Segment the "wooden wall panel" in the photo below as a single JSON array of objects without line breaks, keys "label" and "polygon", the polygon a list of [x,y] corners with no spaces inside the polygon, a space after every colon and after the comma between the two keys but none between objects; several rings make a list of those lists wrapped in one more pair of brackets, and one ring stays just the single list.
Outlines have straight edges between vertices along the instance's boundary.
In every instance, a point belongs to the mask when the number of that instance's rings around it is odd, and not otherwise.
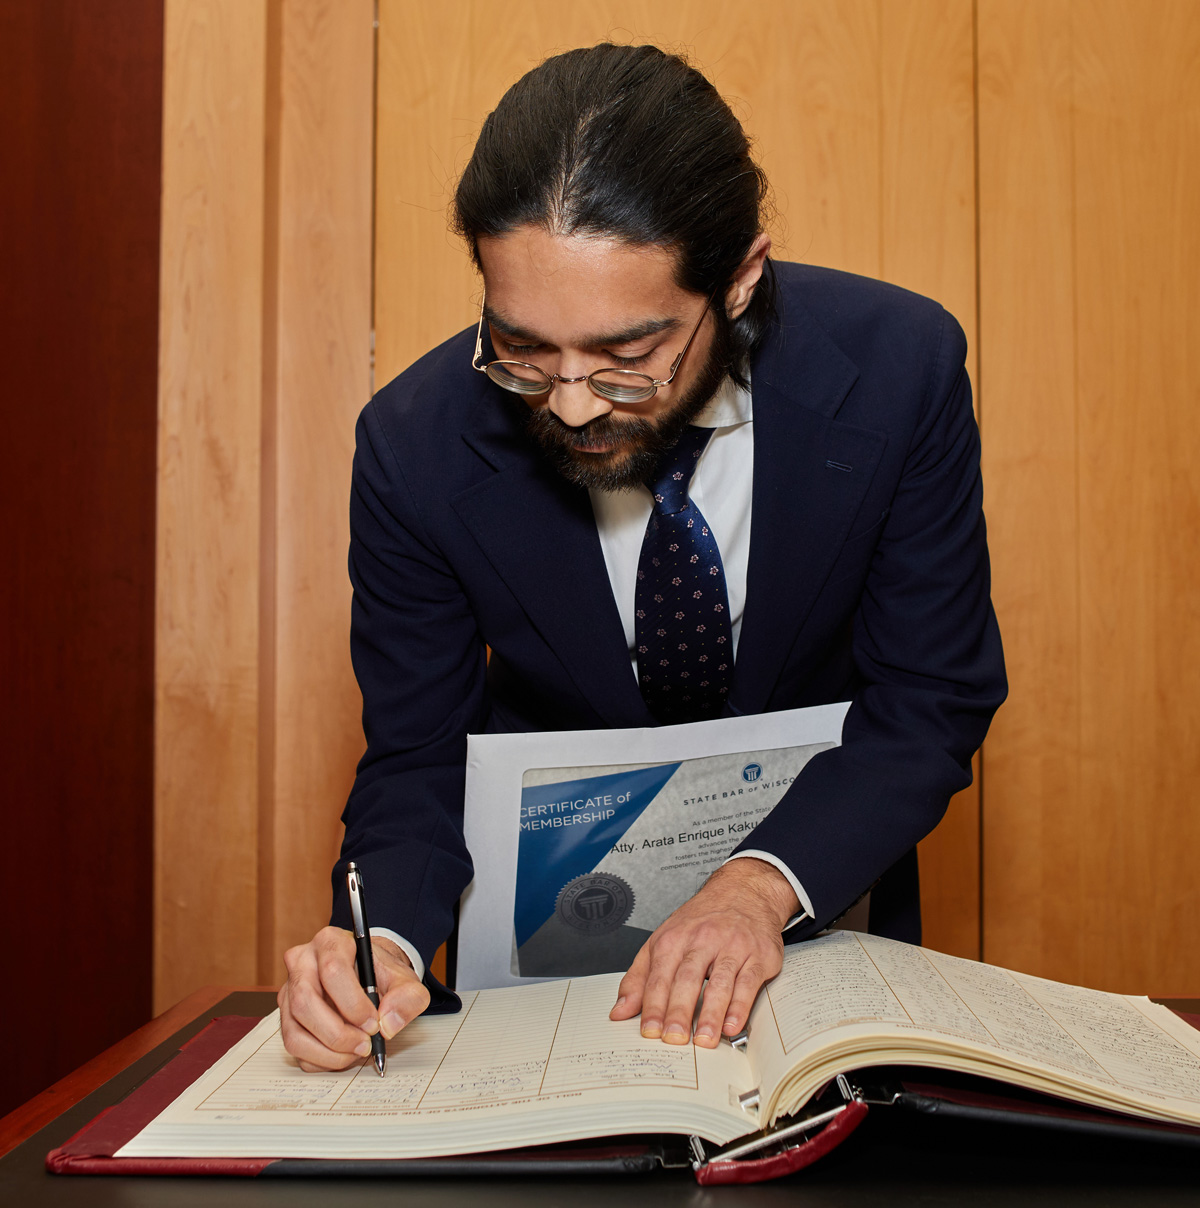
[{"label": "wooden wall panel", "polygon": [[160,1009],[206,983],[248,983],[256,978],[261,400],[263,339],[265,4],[239,0],[166,0],[160,341],[155,782],[156,786],[155,999]]},{"label": "wooden wall panel", "polygon": [[[691,54],[732,104],[754,138],[773,187],[778,214],[773,229],[779,255],[882,277],[940,298],[957,315],[975,343],[974,81],[970,0],[808,0],[735,9],[714,0],[679,0],[671,5],[631,1],[564,6],[552,0],[524,0],[508,7],[502,24],[473,3],[432,6],[409,0],[380,0],[375,276],[377,384],[383,384],[418,356],[477,317],[478,283],[459,242],[447,230],[451,194],[483,118],[510,84],[549,53],[602,40],[650,41]],[[928,941],[951,952],[979,954],[979,833],[977,788],[955,798],[946,824],[922,848]]]},{"label": "wooden wall panel", "polygon": [[264,557],[264,641],[272,650],[265,660],[263,734],[271,733],[269,754],[264,751],[260,867],[262,882],[258,979],[267,983],[283,979],[282,950],[311,936],[330,916],[329,873],[341,842],[340,814],[362,751],[361,701],[349,661],[350,588],[347,572],[349,486],[356,416],[370,395],[374,14],[372,0],[288,0],[282,5],[274,365],[268,371],[266,415],[275,457],[265,546],[273,545],[273,555]]},{"label": "wooden wall panel", "polygon": [[1127,4],[1079,3],[1076,9],[1075,134],[1079,438],[1080,516],[1081,799],[1101,804],[1106,824],[1084,831],[1085,979],[1127,988],[1200,986],[1200,946],[1187,925],[1200,906],[1195,866],[1200,827],[1192,799],[1200,779],[1200,686],[1183,670],[1199,665],[1196,538],[1200,516],[1200,390],[1197,216],[1200,212],[1200,12],[1194,3],[1160,3],[1151,22]]},{"label": "wooden wall panel", "polygon": [[[960,321],[968,339],[968,368],[976,388],[976,405],[979,412],[975,236],[975,75],[972,7],[954,0],[890,0],[882,6],[881,94],[880,277],[940,300]],[[953,798],[943,821],[919,846],[924,944],[937,950],[978,959],[981,940],[981,766],[984,756],[975,756],[973,785]]]},{"label": "wooden wall panel", "polygon": [[203,983],[277,980],[284,947],[310,936],[328,918],[328,872],[339,842],[339,815],[361,747],[360,706],[348,658],[347,502],[355,416],[370,394],[373,8],[369,0],[168,0],[162,252],[156,871],[156,1002],[164,1007]]},{"label": "wooden wall panel", "polygon": [[1200,880],[1196,875],[1200,822],[1194,803],[1200,779],[1200,687],[1190,670],[1200,666],[1200,559],[1200,306],[1200,7],[1190,0],[1162,0],[1150,21],[1137,7],[1109,0],[1077,2],[1074,10],[1076,234],[1080,533],[1080,800],[1100,810],[1099,826],[1078,819],[1084,862],[1079,890],[1084,949],[1080,980],[1132,991],[1190,992],[1200,986],[1200,945],[1190,924],[1200,910]]},{"label": "wooden wall panel", "polygon": [[1009,669],[1010,699],[995,720],[988,742],[984,820],[984,958],[1030,969],[1031,947],[1049,930],[1070,944],[1058,920],[1073,917],[1069,897],[1079,803],[1076,778],[1078,753],[1077,532],[1073,202],[1070,126],[1070,18],[1063,5],[1007,2],[981,5],[979,13],[980,301],[986,402],[984,463],[993,569],[993,592]]},{"label": "wooden wall panel", "polygon": [[0,998],[0,1034],[6,1038],[0,1088],[1,1116],[150,1018],[151,914],[146,874],[152,856],[153,659],[156,357],[162,44],[162,0],[129,0],[118,23],[90,0],[6,0],[0,7],[0,135],[4,164],[0,219],[4,242],[0,318],[4,437],[0,445],[0,810],[0,917],[5,918],[6,986]]},{"label": "wooden wall panel", "polygon": [[1200,902],[1194,870],[1200,822],[1191,802],[1200,767],[1200,691],[1190,671],[1197,657],[1195,538],[1200,490],[1200,422],[1197,418],[1200,252],[1195,223],[1200,210],[1200,11],[1188,2],[1156,4],[1152,21],[1139,6],[1113,0],[983,4],[980,10],[981,275],[989,482],[1004,524],[996,544],[998,601],[1013,673],[1013,698],[987,748],[985,956],[1037,972],[1117,990],[1184,994],[1198,987],[1200,947],[1189,924]]}]

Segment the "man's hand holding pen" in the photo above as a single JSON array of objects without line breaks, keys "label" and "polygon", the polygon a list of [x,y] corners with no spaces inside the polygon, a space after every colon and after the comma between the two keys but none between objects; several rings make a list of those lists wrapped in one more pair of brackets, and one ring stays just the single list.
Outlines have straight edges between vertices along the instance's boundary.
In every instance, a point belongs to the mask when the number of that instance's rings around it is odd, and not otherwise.
[{"label": "man's hand holding pen", "polygon": [[284,956],[288,977],[278,994],[284,1044],[305,1071],[344,1069],[371,1054],[371,1037],[380,1032],[388,1040],[427,1008],[430,996],[401,950],[388,939],[375,938],[371,940],[380,1005],[376,1009],[360,983],[355,961],[355,939],[348,930],[326,926],[309,943],[289,949]]}]

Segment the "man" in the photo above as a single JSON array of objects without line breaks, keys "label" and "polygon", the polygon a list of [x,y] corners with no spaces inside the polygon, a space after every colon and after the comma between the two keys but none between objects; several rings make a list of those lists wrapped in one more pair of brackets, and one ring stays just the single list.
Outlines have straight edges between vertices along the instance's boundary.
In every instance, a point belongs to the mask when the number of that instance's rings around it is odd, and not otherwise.
[{"label": "man", "polygon": [[[425,973],[473,870],[460,830],[467,733],[640,726],[851,700],[840,747],[812,758],[776,808],[702,888],[655,932],[622,980],[613,1018],[640,1016],[643,1034],[685,1044],[705,979],[694,1043],[711,1047],[743,1026],[760,986],[780,969],[783,930],[800,939],[826,926],[870,888],[870,930],[914,942],[920,938],[915,847],[970,779],[970,761],[1007,689],[991,603],[974,423],[960,327],[935,304],[874,281],[771,261],[761,213],[766,184],[729,109],[700,73],[654,48],[601,46],[553,57],[516,83],[487,121],[456,194],[456,219],[484,279],[481,325],[435,349],[378,394],[360,418],[352,503],[353,658],[363,695],[367,748],[344,815],[347,836],[334,878],[334,925],[286,955],[290,978],[280,992],[285,1043],[306,1068],[342,1068],[366,1053],[376,1029],[390,1037],[446,991]],[[345,860],[357,860],[370,886],[381,1004],[377,1012],[357,985],[342,888]]]}]

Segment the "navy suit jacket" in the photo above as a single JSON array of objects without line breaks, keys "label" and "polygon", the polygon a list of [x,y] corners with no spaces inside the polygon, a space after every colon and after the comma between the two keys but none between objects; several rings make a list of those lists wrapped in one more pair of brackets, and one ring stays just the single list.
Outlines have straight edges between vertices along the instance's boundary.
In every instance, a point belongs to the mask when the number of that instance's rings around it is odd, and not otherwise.
[{"label": "navy suit jacket", "polygon": [[[873,884],[871,931],[919,942],[915,844],[938,823],[952,794],[971,783],[970,761],[1006,691],[1000,639],[992,608],[975,425],[961,328],[938,304],[873,280],[794,264],[776,264],[779,311],[753,363],[754,483],[747,597],[727,710],[742,715],[851,699],[841,747],[818,754],[742,846],[773,852],[794,870],[818,916],[795,930],[798,939],[829,924]],[[352,656],[363,695],[366,748],[344,815],[347,836],[334,877],[334,922],[346,927],[344,861],[357,859],[371,888],[372,922],[402,933],[428,960],[452,930],[454,905],[473,874],[461,833],[467,733],[648,726],[655,724],[639,693],[586,491],[569,484],[545,463],[524,432],[525,404],[470,368],[474,331],[466,331],[429,353],[377,394],[359,420],[351,506]]]}]

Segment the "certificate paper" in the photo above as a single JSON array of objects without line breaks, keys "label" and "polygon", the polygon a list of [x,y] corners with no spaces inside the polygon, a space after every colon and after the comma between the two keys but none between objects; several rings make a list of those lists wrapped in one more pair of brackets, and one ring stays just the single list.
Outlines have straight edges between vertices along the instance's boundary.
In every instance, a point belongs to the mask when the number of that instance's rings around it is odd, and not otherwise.
[{"label": "certificate paper", "polygon": [[779,801],[810,758],[839,743],[848,703],[660,728],[470,736],[468,750],[465,815],[465,842],[475,857],[476,877],[462,899],[456,984],[468,990],[625,969],[651,932],[701,885]]}]

